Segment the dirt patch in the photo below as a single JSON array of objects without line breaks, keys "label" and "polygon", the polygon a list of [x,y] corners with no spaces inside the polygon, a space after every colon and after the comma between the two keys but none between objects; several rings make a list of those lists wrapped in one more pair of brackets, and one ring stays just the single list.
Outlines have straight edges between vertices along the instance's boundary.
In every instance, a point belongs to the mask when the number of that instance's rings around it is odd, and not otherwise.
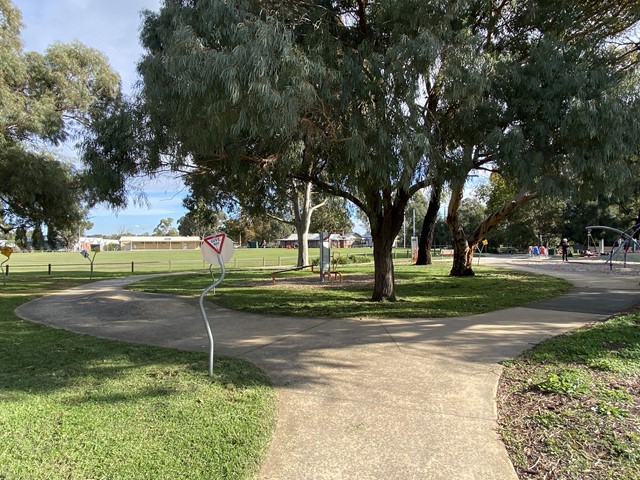
[{"label": "dirt patch", "polygon": [[374,282],[374,274],[351,274],[339,276],[330,280],[327,278],[324,283],[320,282],[319,274],[312,274],[307,276],[276,276],[275,282],[272,281],[271,276],[262,280],[256,280],[243,282],[239,285],[267,288],[306,290],[314,290],[320,288],[351,289],[368,288],[373,288]]},{"label": "dirt patch", "polygon": [[[640,426],[637,419],[640,412],[640,395],[637,376],[621,379],[612,384],[606,374],[593,374],[601,385],[606,385],[611,391],[622,392],[628,397],[621,408],[588,393],[580,395],[565,395],[544,393],[532,388],[529,383],[531,375],[535,375],[535,368],[509,369],[501,379],[498,391],[499,423],[507,449],[520,479],[599,480],[605,478],[640,479],[640,471],[633,466],[640,451],[638,445]],[[638,475],[631,474],[634,470]]]}]

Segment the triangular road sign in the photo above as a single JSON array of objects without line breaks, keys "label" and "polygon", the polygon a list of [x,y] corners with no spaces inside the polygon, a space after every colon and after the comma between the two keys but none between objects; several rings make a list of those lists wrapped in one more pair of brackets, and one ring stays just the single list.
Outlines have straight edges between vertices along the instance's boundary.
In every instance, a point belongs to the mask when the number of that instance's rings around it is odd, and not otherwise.
[{"label": "triangular road sign", "polygon": [[222,248],[226,236],[223,232],[219,234],[213,235],[203,238],[203,242],[213,249],[216,253],[220,254],[222,252]]}]

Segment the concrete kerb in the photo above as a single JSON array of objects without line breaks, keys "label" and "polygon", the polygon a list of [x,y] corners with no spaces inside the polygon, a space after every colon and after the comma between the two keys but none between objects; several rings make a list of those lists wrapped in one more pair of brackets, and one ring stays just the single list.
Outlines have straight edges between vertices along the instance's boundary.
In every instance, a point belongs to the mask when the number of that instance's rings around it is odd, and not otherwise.
[{"label": "concrete kerb", "polygon": [[[546,269],[575,283],[577,288],[562,297],[522,307],[469,317],[442,319],[317,319],[250,315],[207,306],[216,339],[216,352],[244,358],[262,367],[273,380],[279,393],[278,418],[275,433],[260,475],[262,479],[513,479],[517,478],[496,431],[496,389],[501,369],[499,361],[509,359],[543,339],[638,304],[638,282],[617,275],[575,271],[576,266],[559,271]],[[98,282],[27,303],[16,311],[23,318],[102,337],[206,352],[207,342],[196,301],[122,290],[120,286],[135,279]],[[542,265],[531,265],[525,260],[482,258],[484,262],[545,273]]]}]

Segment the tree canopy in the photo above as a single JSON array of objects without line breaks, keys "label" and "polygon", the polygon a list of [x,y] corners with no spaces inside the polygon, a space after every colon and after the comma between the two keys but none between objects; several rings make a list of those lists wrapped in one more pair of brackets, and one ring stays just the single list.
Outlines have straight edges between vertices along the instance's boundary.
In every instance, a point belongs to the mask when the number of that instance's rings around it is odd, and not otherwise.
[{"label": "tree canopy", "polygon": [[104,55],[79,43],[51,45],[44,54],[23,51],[20,39],[21,17],[19,10],[8,0],[0,0],[0,152],[0,218],[2,230],[8,232],[19,226],[26,227],[46,224],[54,228],[62,229],[80,220],[84,214],[83,206],[86,200],[84,184],[81,174],[72,166],[57,159],[47,151],[47,146],[59,144],[72,138],[102,114],[103,106],[119,95],[119,76],[111,70]]},{"label": "tree canopy", "polygon": [[[163,165],[195,175],[243,171],[256,167],[263,172],[286,172],[282,179],[310,182],[316,191],[348,199],[367,216],[373,237],[375,268],[374,300],[396,299],[391,247],[402,226],[407,201],[424,186],[447,184],[451,192],[447,219],[453,234],[456,253],[452,275],[470,274],[473,245],[513,211],[540,195],[580,188],[607,189],[629,176],[628,157],[638,149],[638,95],[636,77],[638,43],[628,39],[640,15],[638,2],[543,1],[465,0],[446,2],[415,0],[391,1],[342,0],[293,2],[288,0],[244,1],[201,0],[197,2],[167,0],[158,13],[147,12],[141,36],[146,52],[139,66],[143,82],[137,105],[143,114],[145,135],[150,141],[141,165],[152,170]],[[478,169],[490,170],[511,179],[518,193],[471,232],[466,234],[459,220],[466,180]]]}]

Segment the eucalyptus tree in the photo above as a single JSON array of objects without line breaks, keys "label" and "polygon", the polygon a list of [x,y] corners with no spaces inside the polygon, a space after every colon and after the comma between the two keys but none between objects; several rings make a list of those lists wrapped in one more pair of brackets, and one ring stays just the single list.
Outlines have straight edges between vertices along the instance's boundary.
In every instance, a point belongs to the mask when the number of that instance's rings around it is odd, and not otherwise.
[{"label": "eucalyptus tree", "polygon": [[320,232],[324,231],[331,232],[350,232],[353,228],[353,224],[347,203],[344,199],[337,197],[329,197],[324,200],[324,204],[314,214],[310,227],[310,231],[315,232]]},{"label": "eucalyptus tree", "polygon": [[432,264],[432,250],[436,225],[440,208],[442,192],[443,187],[442,182],[435,182],[431,187],[427,209],[424,215],[418,243],[418,255],[416,261],[416,265],[428,265]]},{"label": "eucalyptus tree", "polygon": [[85,202],[83,179],[77,170],[47,152],[47,148],[73,138],[78,131],[89,126],[93,118],[99,115],[102,105],[119,94],[119,76],[111,70],[106,59],[102,54],[79,43],[51,45],[44,54],[24,51],[20,40],[21,18],[19,10],[8,0],[0,0],[0,106],[0,215],[2,231],[7,232],[19,226],[25,227],[46,224],[59,229],[78,221],[84,213],[82,206]]},{"label": "eucalyptus tree", "polygon": [[185,215],[178,220],[178,231],[181,236],[189,236],[194,235],[202,238],[208,234],[211,234],[216,232],[226,217],[223,211],[213,207],[203,198],[190,195],[183,200],[183,205],[188,211]]},{"label": "eucalyptus tree", "polygon": [[384,10],[383,4],[345,1],[327,2],[226,2],[211,0],[194,3],[167,1],[158,14],[147,13],[141,37],[147,52],[139,66],[143,81],[141,96],[153,136],[165,141],[164,156],[158,155],[157,162],[169,158],[176,169],[195,166],[205,172],[214,162],[224,162],[232,169],[243,169],[242,164],[253,164],[265,169],[287,170],[290,178],[312,183],[317,190],[349,200],[367,214],[373,235],[375,264],[374,300],[396,299],[391,248],[402,223],[405,206],[412,195],[427,184],[426,135],[421,127],[424,120],[420,95],[420,77],[409,60],[411,53],[403,45],[399,29],[405,18],[397,12]]},{"label": "eucalyptus tree", "polygon": [[[286,172],[282,179],[310,182],[316,191],[348,199],[366,215],[373,236],[375,268],[374,300],[396,299],[391,251],[410,197],[423,187],[447,182],[451,192],[447,218],[453,234],[456,253],[451,275],[470,275],[473,245],[513,211],[544,191],[561,191],[575,185],[593,183],[617,159],[622,164],[632,142],[628,124],[635,96],[622,90],[623,77],[634,69],[633,44],[613,45],[610,40],[630,29],[637,19],[637,2],[595,3],[584,0],[556,1],[455,0],[450,2],[407,0],[374,1],[202,0],[195,2],[167,0],[158,14],[147,12],[141,36],[146,52],[138,68],[142,76],[140,98],[146,138],[152,139],[143,164],[148,171],[163,165],[208,178],[257,166],[259,172]],[[468,235],[461,227],[458,213],[467,179],[477,168],[503,172],[518,183],[519,193]],[[140,171],[126,161],[123,170]],[[624,134],[611,138],[614,129]]]},{"label": "eucalyptus tree", "polygon": [[241,161],[234,165],[233,162],[213,160],[209,158],[195,157],[191,165],[187,167],[188,172],[186,180],[191,189],[193,196],[219,208],[235,209],[238,205],[243,213],[255,217],[268,216],[279,222],[294,227],[298,240],[298,253],[297,266],[309,265],[308,240],[309,230],[314,213],[327,202],[318,199],[318,195],[314,194],[311,182],[293,177],[289,167],[284,161],[262,166],[249,162]]},{"label": "eucalyptus tree", "polygon": [[[629,175],[629,160],[638,147],[637,40],[629,39],[640,18],[640,5],[636,2],[590,2],[577,0],[568,2],[476,2],[475,7],[488,7],[477,12],[464,30],[476,40],[470,54],[482,59],[474,68],[484,74],[470,85],[474,94],[466,97],[466,107],[455,110],[452,137],[458,140],[451,151],[448,180],[452,192],[447,218],[454,237],[455,256],[451,275],[472,275],[473,247],[499,223],[517,209],[540,196],[569,194],[578,190],[595,192],[609,190]],[[465,233],[460,224],[458,213],[465,185],[474,169],[487,169],[503,175],[514,183],[518,193],[488,216],[473,232]]]}]

